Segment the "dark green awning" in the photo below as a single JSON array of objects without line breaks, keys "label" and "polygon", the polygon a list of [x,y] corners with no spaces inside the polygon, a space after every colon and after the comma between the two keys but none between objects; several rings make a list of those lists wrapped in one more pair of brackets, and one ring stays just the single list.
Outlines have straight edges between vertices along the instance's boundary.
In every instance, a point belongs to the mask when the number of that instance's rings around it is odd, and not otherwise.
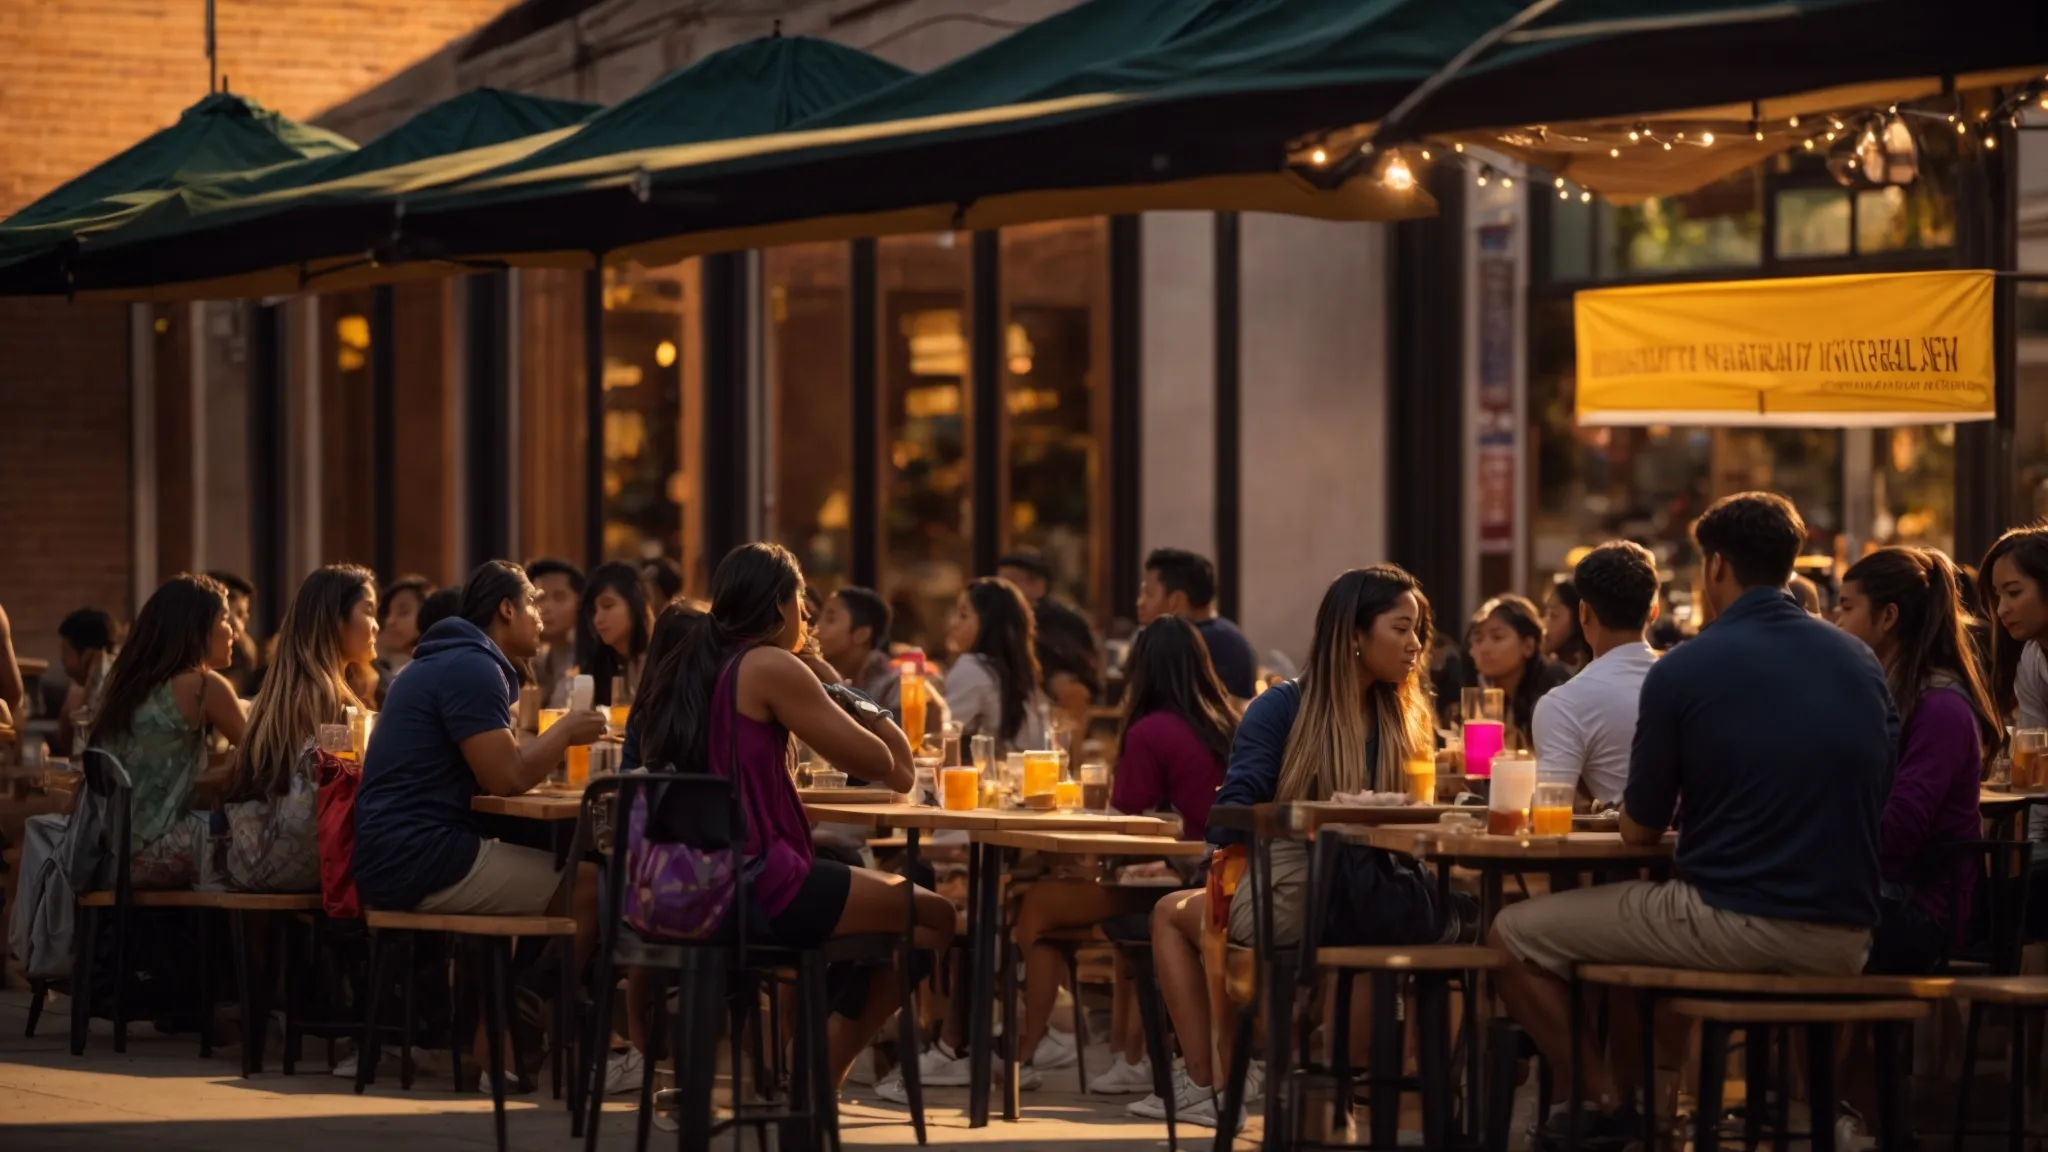
[{"label": "dark green awning", "polygon": [[63,291],[61,271],[52,259],[77,239],[121,226],[166,194],[221,175],[354,152],[355,145],[337,134],[283,117],[239,95],[218,92],[184,110],[177,121],[55,189],[0,224],[0,267],[26,273],[31,262],[54,281],[47,291]]}]

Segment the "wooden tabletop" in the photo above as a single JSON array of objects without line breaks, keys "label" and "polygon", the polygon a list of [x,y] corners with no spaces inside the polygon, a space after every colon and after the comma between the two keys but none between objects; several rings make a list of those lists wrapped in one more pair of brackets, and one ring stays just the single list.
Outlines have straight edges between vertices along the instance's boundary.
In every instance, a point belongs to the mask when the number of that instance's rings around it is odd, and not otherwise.
[{"label": "wooden tabletop", "polygon": [[546,821],[569,821],[577,819],[580,813],[581,793],[530,792],[520,795],[507,797],[479,795],[472,799],[472,810],[489,814]]},{"label": "wooden tabletop", "polygon": [[1998,791],[1984,788],[1980,793],[1980,809],[2031,805],[2048,802],[2048,789],[2019,791]]},{"label": "wooden tabletop", "polygon": [[862,825],[874,828],[979,831],[1067,831],[1119,833],[1135,835],[1160,835],[1169,829],[1167,823],[1154,817],[1074,812],[1046,812],[985,809],[958,811],[911,805],[805,803],[805,811],[810,821]]},{"label": "wooden tabletop", "polygon": [[1199,857],[1207,851],[1207,845],[1200,841],[1186,841],[1163,837],[1089,831],[1080,832],[1035,830],[971,831],[970,838],[976,842],[1003,847],[1051,853],[1165,857]]},{"label": "wooden tabletop", "polygon": [[1428,826],[1392,825],[1358,829],[1357,838],[1375,847],[1424,860],[1443,860],[1466,864],[1490,861],[1526,862],[1537,865],[1565,862],[1653,862],[1671,858],[1677,841],[1668,836],[1653,846],[1628,845],[1615,833],[1574,833],[1568,836],[1493,836],[1475,833],[1456,836]]},{"label": "wooden tabletop", "polygon": [[[1405,824],[1435,824],[1442,815],[1459,810],[1451,805],[1372,806],[1331,801],[1289,803],[1281,806],[1280,823],[1298,833],[1309,834],[1323,826],[1337,824],[1367,826]],[[1484,809],[1475,807],[1466,810],[1483,813]]]}]

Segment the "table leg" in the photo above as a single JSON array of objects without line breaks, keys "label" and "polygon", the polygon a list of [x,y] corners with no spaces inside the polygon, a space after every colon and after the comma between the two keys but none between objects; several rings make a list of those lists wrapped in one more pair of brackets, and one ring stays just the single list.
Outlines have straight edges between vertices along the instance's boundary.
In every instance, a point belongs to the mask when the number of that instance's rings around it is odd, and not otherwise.
[{"label": "table leg", "polygon": [[[1485,1070],[1490,1067],[1487,1048],[1492,1042],[1493,1001],[1496,994],[1494,978],[1490,971],[1483,970],[1475,973],[1477,985],[1468,1005],[1473,1021],[1467,1073],[1467,1108],[1468,1125],[1473,1135],[1484,1130],[1479,1119],[1483,1110]],[[1497,867],[1481,864],[1478,939],[1483,945],[1489,938],[1492,921],[1499,912],[1503,899],[1503,874]]]},{"label": "table leg", "polygon": [[992,946],[998,933],[990,931],[1000,920],[1000,910],[989,906],[990,883],[999,866],[1000,852],[986,845],[970,843],[969,851],[973,876],[969,891],[969,923],[974,932],[966,959],[968,989],[964,1008],[968,1017],[970,1073],[969,1128],[986,1127],[989,1121],[989,1092],[991,1084],[993,1028],[989,1008],[993,994],[994,954]]}]

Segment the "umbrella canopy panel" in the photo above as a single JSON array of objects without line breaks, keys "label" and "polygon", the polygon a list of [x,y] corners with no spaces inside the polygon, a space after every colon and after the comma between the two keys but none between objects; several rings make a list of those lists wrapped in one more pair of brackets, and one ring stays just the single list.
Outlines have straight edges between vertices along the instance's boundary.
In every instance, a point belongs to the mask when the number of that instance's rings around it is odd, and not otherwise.
[{"label": "umbrella canopy panel", "polygon": [[285,118],[240,95],[216,92],[183,111],[176,122],[55,189],[0,224],[0,267],[47,256],[79,237],[120,226],[165,193],[226,174],[354,152],[354,143],[334,133]]}]

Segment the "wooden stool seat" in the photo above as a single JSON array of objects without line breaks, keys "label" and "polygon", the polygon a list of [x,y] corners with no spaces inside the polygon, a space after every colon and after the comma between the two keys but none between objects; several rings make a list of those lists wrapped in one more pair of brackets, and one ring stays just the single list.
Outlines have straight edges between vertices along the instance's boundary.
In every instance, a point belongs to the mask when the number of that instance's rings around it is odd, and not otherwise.
[{"label": "wooden stool seat", "polygon": [[1503,953],[1489,947],[1474,945],[1436,945],[1411,947],[1323,947],[1316,951],[1316,962],[1319,967],[1352,970],[1384,970],[1449,971],[1496,968],[1504,961]]},{"label": "wooden stool seat", "polygon": [[402,931],[445,932],[463,935],[496,937],[573,936],[576,932],[576,920],[567,917],[474,915],[373,911],[365,913],[366,924],[373,930],[385,929]]},{"label": "wooden stool seat", "polygon": [[1972,978],[1957,980],[1952,989],[1953,998],[1960,1000],[2023,1007],[2048,1007],[2048,976],[2016,976],[2012,977]]},{"label": "wooden stool seat", "polygon": [[1958,980],[1942,977],[1888,976],[1853,976],[1833,977],[1711,971],[1629,965],[1582,964],[1577,967],[1578,978],[1587,983],[1649,991],[1821,999],[1898,999],[1937,1000],[1949,998]]},{"label": "wooden stool seat", "polygon": [[[131,907],[156,908],[215,909],[234,912],[317,912],[324,906],[320,894],[270,894],[182,890],[139,890],[131,892]],[[112,890],[98,890],[81,895],[78,902],[85,907],[114,907],[117,895]]]},{"label": "wooden stool seat", "polygon": [[1673,1011],[1688,1018],[1746,1025],[1832,1024],[1878,1022],[1909,1022],[1924,1019],[1931,1013],[1926,1000],[1810,1001],[1778,1000],[1751,1001],[1680,998],[1667,1002]]}]

